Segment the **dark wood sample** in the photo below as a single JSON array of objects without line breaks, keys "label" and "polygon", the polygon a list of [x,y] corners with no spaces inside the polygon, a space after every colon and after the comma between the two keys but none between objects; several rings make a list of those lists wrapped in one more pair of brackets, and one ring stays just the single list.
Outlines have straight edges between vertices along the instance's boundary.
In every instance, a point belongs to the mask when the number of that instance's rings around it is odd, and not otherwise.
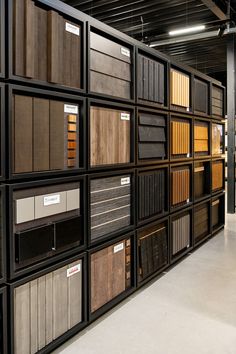
[{"label": "dark wood sample", "polygon": [[92,242],[105,236],[110,233],[120,230],[130,225],[131,221],[131,175],[126,175],[100,178],[91,180],[91,187],[90,191],[91,201],[90,207],[91,235]]},{"label": "dark wood sample", "polygon": [[140,220],[156,215],[164,213],[166,209],[167,186],[166,181],[166,176],[165,169],[160,169],[156,170],[150,171],[144,173],[140,173],[138,177],[138,210],[139,210],[138,214]]},{"label": "dark wood sample", "polygon": [[223,177],[224,176],[223,169],[224,167],[223,160],[218,160],[220,161],[213,161],[212,164],[212,190],[215,191],[215,190],[224,188],[224,184]]},{"label": "dark wood sample", "polygon": [[219,225],[220,221],[220,206],[221,200],[219,199],[215,199],[217,200],[212,201],[211,208],[212,206],[212,224],[213,228],[217,227]]},{"label": "dark wood sample", "polygon": [[205,154],[207,155],[209,151],[209,124],[205,122],[201,121],[195,121],[194,124],[194,152],[200,154]]},{"label": "dark wood sample", "polygon": [[208,194],[210,193],[210,169],[209,162],[195,162],[194,167],[194,197],[197,199],[203,197]]},{"label": "dark wood sample", "polygon": [[180,119],[172,119],[171,122],[171,153],[173,157],[180,157],[184,155],[186,157],[190,157],[191,150],[190,145],[190,136],[191,138],[190,129],[190,123],[188,120]]},{"label": "dark wood sample", "polygon": [[90,304],[92,313],[99,309],[101,307],[106,304],[117,296],[122,293],[128,288],[129,284],[126,280],[130,278],[130,239],[126,240],[125,239],[118,242],[99,251],[95,252],[91,254],[91,302]]},{"label": "dark wood sample", "polygon": [[[38,352],[52,342],[57,338],[82,321],[82,269],[83,265],[81,259],[78,260],[54,271],[21,285],[17,286],[14,290],[14,353],[19,354],[29,354]],[[72,275],[67,277],[72,268],[76,269]]]},{"label": "dark wood sample", "polygon": [[55,101],[51,101],[50,104],[50,169],[55,170],[64,168],[64,106],[63,102]]},{"label": "dark wood sample", "polygon": [[160,269],[168,263],[168,254],[167,231],[166,225],[167,224],[163,223],[156,226],[148,227],[138,233],[138,251],[139,273],[139,282],[151,275]]},{"label": "dark wood sample", "polygon": [[131,112],[116,109],[94,106],[90,107],[90,162],[91,166],[95,166],[130,163],[131,138]]},{"label": "dark wood sample", "polygon": [[191,230],[191,226],[190,213],[186,213],[186,214],[180,216],[172,221],[172,254],[173,256],[184,250],[186,250],[190,245]]},{"label": "dark wood sample", "polygon": [[179,167],[171,169],[171,204],[172,206],[176,206],[180,204],[187,203],[190,199],[190,175],[191,177],[190,169],[191,168],[187,167],[182,166],[184,167]]},{"label": "dark wood sample", "polygon": [[150,159],[154,158],[159,159],[164,159],[167,157],[166,134],[166,119],[164,115],[159,114],[139,113],[138,138],[139,146],[138,144],[139,154],[139,159]]},{"label": "dark wood sample", "polygon": [[209,231],[209,207],[208,203],[204,203],[194,208],[194,234],[195,242],[197,242],[201,241],[204,237],[208,235]]},{"label": "dark wood sample", "polygon": [[216,116],[223,117],[224,99],[223,89],[215,86],[213,84],[212,89],[212,114]]},{"label": "dark wood sample", "polygon": [[159,103],[164,105],[165,101],[165,84],[164,77],[165,69],[163,64],[159,62],[146,57],[142,55],[138,55],[138,98],[143,100],[155,102]]},{"label": "dark wood sample", "polygon": [[208,90],[208,83],[204,81],[194,78],[194,110],[197,112],[201,113],[208,114],[209,97]]}]

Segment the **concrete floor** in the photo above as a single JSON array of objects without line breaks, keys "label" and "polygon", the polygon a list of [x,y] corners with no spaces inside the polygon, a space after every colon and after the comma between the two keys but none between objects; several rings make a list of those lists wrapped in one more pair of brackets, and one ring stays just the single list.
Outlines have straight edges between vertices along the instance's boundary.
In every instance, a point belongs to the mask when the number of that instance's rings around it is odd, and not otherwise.
[{"label": "concrete floor", "polygon": [[143,288],[132,296],[54,352],[56,354],[164,354],[236,354],[236,215],[228,216],[225,230],[205,244],[162,277]]}]

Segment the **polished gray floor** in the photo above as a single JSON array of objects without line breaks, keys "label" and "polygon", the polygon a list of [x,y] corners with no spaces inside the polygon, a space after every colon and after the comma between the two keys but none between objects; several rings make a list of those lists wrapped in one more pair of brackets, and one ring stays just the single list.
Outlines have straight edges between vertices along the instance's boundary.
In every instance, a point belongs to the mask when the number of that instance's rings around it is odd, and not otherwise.
[{"label": "polished gray floor", "polygon": [[208,354],[236,354],[236,215],[228,216],[225,230],[205,244],[162,277],[139,291],[120,305],[54,352],[65,354]]}]

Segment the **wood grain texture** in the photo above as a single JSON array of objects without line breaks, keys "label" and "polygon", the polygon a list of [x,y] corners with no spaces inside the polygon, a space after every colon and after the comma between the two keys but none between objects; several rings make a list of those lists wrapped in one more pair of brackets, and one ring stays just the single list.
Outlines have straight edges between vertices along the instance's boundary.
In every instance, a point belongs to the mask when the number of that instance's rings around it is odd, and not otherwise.
[{"label": "wood grain texture", "polygon": [[196,121],[194,125],[194,149],[195,153],[203,153],[208,154],[209,148],[209,126],[208,124],[204,122]]},{"label": "wood grain texture", "polygon": [[190,234],[191,236],[190,227],[190,214],[188,213],[172,221],[172,254],[173,256],[182,251],[190,246]]},{"label": "wood grain texture", "polygon": [[121,114],[123,113],[131,115],[129,112],[106,108],[93,106],[90,110],[90,160],[91,166],[111,165],[113,164],[130,163],[130,158],[130,120],[121,120]]},{"label": "wood grain texture", "polygon": [[171,69],[171,88],[170,86],[171,92],[171,104],[174,105],[183,107],[188,108],[190,107],[190,80],[189,76],[181,72],[174,69]]},{"label": "wood grain texture", "polygon": [[224,167],[223,161],[213,161],[212,164],[212,190],[214,191],[218,189],[220,189],[224,187],[223,176],[223,165]]},{"label": "wood grain texture", "polygon": [[186,203],[190,198],[190,171],[189,167],[178,167],[180,168],[172,169],[171,174],[171,187],[172,185],[171,192],[171,206],[175,206],[179,204]]},{"label": "wood grain texture", "polygon": [[[61,268],[15,288],[14,293],[14,353],[19,354],[29,354],[36,353],[75,325],[81,322],[82,318],[82,279],[81,275],[82,267],[82,261],[78,259],[79,260]],[[74,266],[80,266],[80,271],[68,278],[66,270]]]},{"label": "wood grain texture", "polygon": [[212,155],[219,155],[223,153],[223,126],[220,124],[212,123]]},{"label": "wood grain texture", "polygon": [[50,101],[50,170],[64,169],[64,106],[63,102],[55,101]]},{"label": "wood grain texture", "polygon": [[[126,255],[126,245],[125,240],[123,240],[113,245],[96,252],[91,255],[91,311],[92,313],[107,303],[126,290],[126,265],[129,260],[127,262]],[[116,252],[115,249],[116,246],[120,246],[120,250]]]},{"label": "wood grain texture", "polygon": [[190,123],[187,121],[182,121],[172,120],[171,123],[171,151],[172,155],[185,155],[190,154]]},{"label": "wood grain texture", "polygon": [[112,77],[104,74],[93,71],[90,71],[90,89],[92,92],[96,92],[102,94],[119,97],[121,98],[130,99],[131,97],[131,87],[130,82]]}]

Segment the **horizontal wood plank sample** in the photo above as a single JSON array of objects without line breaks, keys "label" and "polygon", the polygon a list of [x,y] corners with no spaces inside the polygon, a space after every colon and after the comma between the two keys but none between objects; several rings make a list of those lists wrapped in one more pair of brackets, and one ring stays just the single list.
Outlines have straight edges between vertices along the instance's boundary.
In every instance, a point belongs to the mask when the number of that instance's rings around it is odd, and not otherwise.
[{"label": "horizontal wood plank sample", "polygon": [[144,100],[158,103],[164,105],[165,101],[165,83],[164,79],[165,69],[163,64],[159,62],[142,55],[138,55],[138,98]]},{"label": "horizontal wood plank sample", "polygon": [[171,104],[177,106],[183,107],[187,109],[189,109],[190,105],[190,78],[188,75],[181,72],[172,68],[171,71],[171,88],[170,86],[171,94]]},{"label": "horizontal wood plank sample", "polygon": [[205,82],[196,78],[194,80],[194,110],[197,112],[201,113],[208,114],[209,97],[208,90],[208,83]]},{"label": "horizontal wood plank sample", "polygon": [[223,153],[224,146],[223,145],[223,125],[214,123],[212,123],[212,155],[219,155]]},{"label": "horizontal wood plank sample", "polygon": [[14,43],[14,73],[15,75],[51,83],[65,85],[71,87],[81,88],[81,28],[78,24],[68,21],[56,12],[46,9],[38,4],[31,0],[20,0],[14,3],[14,29],[13,33]]},{"label": "horizontal wood plank sample", "polygon": [[208,162],[204,163],[205,162],[195,162],[194,167],[194,195],[195,199],[201,198],[210,193],[210,167]]},{"label": "horizontal wood plank sample", "polygon": [[173,256],[186,249],[190,246],[191,228],[190,213],[181,216],[172,221],[172,254]]},{"label": "horizontal wood plank sample", "polygon": [[212,88],[212,114],[216,116],[223,117],[224,99],[224,93],[223,89],[220,88],[213,85]]},{"label": "horizontal wood plank sample", "polygon": [[130,225],[131,221],[131,175],[121,175],[123,176],[106,177],[92,180],[90,193],[91,197],[91,209],[90,213],[91,229],[91,239],[94,241],[108,234],[119,230]]},{"label": "horizontal wood plank sample", "polygon": [[130,271],[131,256],[130,249],[130,239],[125,240],[125,239],[94,253],[92,253],[91,258],[91,312],[94,312],[126,290],[130,285],[129,280],[131,276]]},{"label": "horizontal wood plank sample", "polygon": [[191,151],[190,144],[190,122],[186,120],[178,119],[172,119],[171,122],[171,154],[175,157],[179,157],[184,155],[185,157],[190,156]]},{"label": "horizontal wood plank sample", "polygon": [[218,189],[222,189],[224,187],[223,176],[223,170],[224,166],[223,161],[213,161],[212,164],[212,190],[214,191]]},{"label": "horizontal wood plank sample", "polygon": [[166,118],[164,115],[158,114],[143,113],[139,113],[138,138],[139,146],[138,144],[139,154],[139,159],[165,159],[167,156],[166,131]]},{"label": "horizontal wood plank sample", "polygon": [[138,198],[139,204],[138,206],[139,210],[138,214],[140,220],[156,215],[164,213],[166,208],[167,188],[166,176],[165,169],[159,169],[157,170],[149,171],[144,173],[140,173],[138,177]]},{"label": "horizontal wood plank sample", "polygon": [[191,175],[189,167],[186,167],[182,166],[184,167],[179,167],[171,169],[171,204],[172,206],[176,206],[183,203],[187,203],[190,199],[190,175]]},{"label": "horizontal wood plank sample", "polygon": [[93,106],[90,109],[90,162],[91,166],[97,166],[130,163],[131,138],[131,112],[123,111],[115,109]]},{"label": "horizontal wood plank sample", "polygon": [[90,31],[90,90],[99,93],[129,99],[131,98],[131,54],[129,49],[119,44],[96,33]]},{"label": "horizontal wood plank sample", "polygon": [[[14,293],[14,354],[31,354],[37,352],[82,321],[82,269],[83,265],[81,259],[78,260],[54,271],[15,288]],[[68,273],[73,267],[79,271],[68,277]]]},{"label": "horizontal wood plank sample", "polygon": [[[66,102],[35,97],[31,97],[22,95],[14,94],[13,99],[12,150],[13,156],[12,165],[13,163],[13,174],[59,170],[66,170],[69,168],[79,168],[79,114],[73,115],[75,123],[67,123],[69,115],[65,111]],[[70,158],[73,149],[73,162],[72,166],[67,165]],[[73,106],[79,110],[78,104]]]},{"label": "horizontal wood plank sample", "polygon": [[194,152],[200,154],[208,154],[209,150],[209,127],[208,123],[203,122],[199,121],[195,121],[194,126]]},{"label": "horizontal wood plank sample", "polygon": [[201,241],[204,237],[208,235],[209,231],[209,207],[208,202],[194,208],[194,234],[195,242],[197,242]]},{"label": "horizontal wood plank sample", "polygon": [[168,260],[168,253],[167,230],[166,225],[167,224],[163,223],[156,226],[148,227],[138,233],[138,251],[139,273],[139,282],[151,275],[160,269],[167,264]]}]

